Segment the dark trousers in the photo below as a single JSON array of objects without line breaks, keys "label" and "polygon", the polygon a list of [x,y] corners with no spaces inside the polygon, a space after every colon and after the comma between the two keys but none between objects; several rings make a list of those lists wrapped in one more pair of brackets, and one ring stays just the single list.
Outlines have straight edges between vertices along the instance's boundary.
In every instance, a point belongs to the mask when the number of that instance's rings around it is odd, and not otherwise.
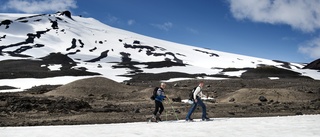
[{"label": "dark trousers", "polygon": [[194,102],[192,105],[192,106],[189,111],[186,117],[186,120],[190,119],[192,114],[198,105],[200,105],[202,108],[202,119],[206,119],[207,118],[206,113],[206,107],[202,100],[199,98],[197,98],[197,102]]},{"label": "dark trousers", "polygon": [[[162,102],[155,100],[155,109],[153,114],[156,115],[157,115],[158,111],[160,115],[163,111],[164,109]],[[160,109],[160,110],[159,111],[159,109]]]}]

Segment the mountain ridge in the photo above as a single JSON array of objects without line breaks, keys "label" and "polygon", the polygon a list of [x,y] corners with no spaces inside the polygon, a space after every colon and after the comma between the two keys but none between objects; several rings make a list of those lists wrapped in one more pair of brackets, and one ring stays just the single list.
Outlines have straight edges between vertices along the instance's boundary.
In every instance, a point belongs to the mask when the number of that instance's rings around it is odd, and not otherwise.
[{"label": "mountain ridge", "polygon": [[[53,14],[0,14],[0,54],[1,56],[0,63],[5,60],[12,59],[27,60],[25,59],[38,60],[51,54],[59,54],[66,55],[75,62],[74,66],[70,67],[71,70],[79,70],[86,71],[101,75],[119,82],[132,79],[130,76],[142,74],[158,74],[170,72],[183,73],[193,75],[206,74],[206,76],[220,76],[228,78],[233,77],[223,70],[235,68],[234,73],[241,73],[236,77],[241,77],[242,72],[238,71],[247,68],[255,69],[259,67],[270,66],[296,72],[304,76],[310,77],[311,74],[303,70],[304,64],[294,63],[258,58],[213,50],[166,41],[111,27],[92,18],[85,18],[77,16],[72,16],[70,11],[64,11]],[[46,67],[60,63],[44,63],[40,66]],[[60,70],[64,69],[61,66]]]}]

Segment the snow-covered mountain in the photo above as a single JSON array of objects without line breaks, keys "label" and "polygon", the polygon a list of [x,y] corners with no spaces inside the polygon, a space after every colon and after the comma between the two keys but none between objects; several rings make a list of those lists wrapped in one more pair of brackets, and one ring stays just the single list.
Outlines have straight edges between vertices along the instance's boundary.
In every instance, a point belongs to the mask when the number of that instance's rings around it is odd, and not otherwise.
[{"label": "snow-covered mountain", "polygon": [[[10,72],[11,76],[0,78],[3,79],[38,77],[35,73],[29,74],[30,69],[55,72],[70,70],[76,71],[71,76],[86,75],[100,75],[114,80],[119,82],[132,79],[130,77],[137,74],[152,73],[156,74],[170,72],[177,72],[185,74],[202,74],[201,76],[206,78],[223,77],[239,77],[249,69],[266,66],[270,66],[299,73],[303,76],[307,76],[316,79],[320,79],[318,71],[306,69],[302,69],[306,64],[292,63],[265,59],[235,54],[175,43],[150,37],[111,27],[92,18],[86,18],[78,16],[72,16],[69,11],[66,11],[53,14],[0,14],[0,62],[2,66],[1,73]],[[11,67],[2,67],[10,60],[29,61],[29,63],[24,62],[20,64],[17,62],[11,63],[16,68],[29,70],[27,74],[16,74]],[[64,76],[63,74],[55,75],[51,73],[44,77]],[[81,70],[89,73],[79,74]],[[181,76],[177,77],[173,76],[170,78],[181,78]]]}]

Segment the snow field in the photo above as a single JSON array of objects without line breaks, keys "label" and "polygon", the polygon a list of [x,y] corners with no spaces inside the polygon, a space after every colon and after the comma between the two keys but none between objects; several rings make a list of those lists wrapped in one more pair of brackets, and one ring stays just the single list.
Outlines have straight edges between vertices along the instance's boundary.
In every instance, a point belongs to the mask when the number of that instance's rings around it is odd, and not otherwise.
[{"label": "snow field", "polygon": [[218,137],[288,137],[319,137],[320,135],[319,128],[320,130],[320,115],[303,115],[301,116],[268,117],[240,118],[216,118],[212,121],[194,122],[186,122],[182,120],[178,121],[161,122],[157,123],[139,122],[131,123],[109,124],[85,125],[50,126],[19,127],[1,127],[0,129],[1,137],[78,137],[121,137],[125,136],[136,137],[158,137],[163,136],[170,137],[174,136],[177,137],[192,137],[196,136],[199,137],[207,137],[211,136]]}]

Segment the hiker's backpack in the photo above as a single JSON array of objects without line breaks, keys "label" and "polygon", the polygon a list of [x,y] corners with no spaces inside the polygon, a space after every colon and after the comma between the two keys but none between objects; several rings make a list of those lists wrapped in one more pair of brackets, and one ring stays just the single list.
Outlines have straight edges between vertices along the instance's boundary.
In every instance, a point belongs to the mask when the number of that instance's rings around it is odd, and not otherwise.
[{"label": "hiker's backpack", "polygon": [[157,92],[159,87],[156,87],[153,91],[152,96],[150,98],[151,100],[155,100],[156,96],[157,96]]},{"label": "hiker's backpack", "polygon": [[198,86],[196,88],[195,86],[189,94],[189,100],[193,101],[194,100],[193,96],[194,92]]}]

